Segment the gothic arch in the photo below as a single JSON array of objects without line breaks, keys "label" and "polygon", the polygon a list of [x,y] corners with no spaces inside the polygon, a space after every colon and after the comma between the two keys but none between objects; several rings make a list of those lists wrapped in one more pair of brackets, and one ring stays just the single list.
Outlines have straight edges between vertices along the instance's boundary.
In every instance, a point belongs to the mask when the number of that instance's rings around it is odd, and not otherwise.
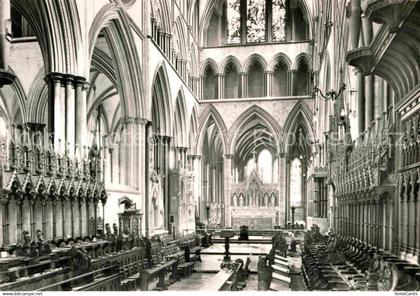
[{"label": "gothic arch", "polygon": [[[13,104],[20,110],[22,114],[22,118],[23,122],[24,122],[28,121],[27,112],[27,97],[20,81],[17,77],[12,84],[10,86],[14,93],[14,99],[17,99],[18,104]],[[10,66],[10,70],[14,73],[12,68]]]},{"label": "gothic arch", "polygon": [[199,134],[197,138],[197,153],[200,154],[202,147],[204,134],[209,123],[213,120],[219,131],[223,146],[223,150],[226,151],[227,145],[226,146],[227,141],[228,133],[227,129],[222,117],[215,107],[210,103],[203,111],[200,115],[199,120]]},{"label": "gothic arch", "polygon": [[277,53],[273,58],[268,66],[268,70],[270,71],[274,71],[276,66],[279,62],[280,61],[284,62],[284,64],[286,64],[288,69],[291,69],[292,67],[292,62],[290,58],[284,53]]},{"label": "gothic arch", "polygon": [[170,17],[170,11],[167,4],[168,1],[156,0],[152,0],[150,1],[151,9],[151,17],[158,21],[163,32],[167,33],[171,32]]},{"label": "gothic arch", "polygon": [[211,19],[213,15],[213,13],[220,13],[219,8],[222,0],[209,0],[206,5],[204,9],[199,23],[200,23],[199,37],[198,40],[199,40],[201,45],[205,44],[204,40],[205,36],[205,31],[206,33]]},{"label": "gothic arch", "polygon": [[89,31],[89,55],[86,72],[89,72],[92,61],[95,44],[100,32],[104,30],[107,35],[112,56],[118,66],[116,70],[116,75],[119,87],[119,92],[122,105],[122,112],[121,116],[125,117],[140,118],[144,118],[145,107],[142,84],[141,66],[129,23],[128,17],[121,6],[113,3],[104,5],[96,16]]},{"label": "gothic arch", "polygon": [[91,65],[92,66],[99,70],[101,73],[105,74],[107,78],[111,81],[115,88],[118,90],[118,84],[115,70],[111,59],[106,53],[99,49],[95,49],[92,56]]},{"label": "gothic arch", "polygon": [[38,72],[36,76],[29,89],[28,106],[28,115],[27,117],[29,122],[47,123],[47,114],[46,110],[48,101],[48,87],[44,79],[44,68],[41,68]]},{"label": "gothic arch", "polygon": [[241,114],[236,120],[230,128],[228,136],[227,145],[230,154],[234,154],[235,150],[236,139],[240,131],[241,126],[251,117],[255,115],[259,117],[267,126],[275,136],[276,143],[278,151],[281,151],[281,139],[283,135],[283,132],[277,121],[266,111],[259,106],[253,105]]},{"label": "gothic arch", "polygon": [[12,5],[23,15],[30,25],[36,36],[40,47],[44,62],[44,66],[46,73],[56,72],[83,76],[84,72],[83,65],[84,60],[83,57],[84,49],[76,0],[37,1],[25,0],[12,0]]},{"label": "gothic arch", "polygon": [[174,37],[177,37],[179,42],[180,42],[178,57],[183,59],[187,59],[188,55],[187,54],[187,47],[188,49],[187,43],[187,39],[185,35],[186,30],[184,26],[180,16],[179,15],[174,23],[174,28],[173,33]]},{"label": "gothic arch", "polygon": [[[0,100],[4,108],[4,114],[7,115],[6,119],[11,123],[12,123],[17,114],[20,112],[20,116],[22,123],[26,122],[27,112],[26,95],[20,82],[18,78],[16,78],[11,85],[7,85],[0,89]],[[14,71],[10,69],[12,72]]]},{"label": "gothic arch", "polygon": [[298,127],[302,127],[308,139],[307,138],[308,143],[314,140],[314,127],[312,119],[312,113],[308,105],[302,100],[301,100],[295,104],[288,116],[284,125],[284,133],[282,141],[284,145],[284,151],[287,153],[289,149],[288,140],[289,142],[289,137],[295,133]]},{"label": "gothic arch", "polygon": [[268,67],[267,61],[265,59],[262,55],[254,53],[255,54],[252,54],[246,58],[243,64],[243,68],[244,72],[248,72],[250,66],[252,65],[254,61],[259,61],[262,66],[264,71],[266,71]]},{"label": "gothic arch", "polygon": [[308,34],[309,40],[311,40],[313,35],[313,23],[312,21],[313,17],[311,11],[312,11],[309,5],[312,5],[312,1],[306,0],[300,0],[299,2],[298,0],[298,5],[300,8],[303,14],[304,18],[306,18],[307,23],[309,31]]},{"label": "gothic arch", "polygon": [[218,69],[218,73],[225,73],[225,69],[226,67],[229,63],[233,63],[237,68],[239,73],[243,72],[243,69],[241,63],[238,58],[232,55],[230,55],[223,59],[223,60],[220,64]]},{"label": "gothic arch", "polygon": [[312,59],[307,53],[301,53],[297,55],[291,68],[295,70],[297,70],[300,62],[303,61],[305,62],[307,66],[309,71],[311,71],[313,70],[313,66]]},{"label": "gothic arch", "polygon": [[174,145],[177,147],[187,147],[188,140],[187,138],[188,134],[187,129],[187,112],[185,99],[185,95],[182,87],[181,87],[176,98],[175,107],[174,119],[173,128],[173,133]]},{"label": "gothic arch", "polygon": [[198,138],[199,124],[198,114],[197,109],[197,105],[194,105],[192,109],[188,128],[189,134],[189,147],[191,154],[196,153],[197,146],[196,139]]},{"label": "gothic arch", "polygon": [[[150,107],[150,114],[149,118],[158,120],[159,134],[164,135],[170,136],[172,133],[172,123],[173,109],[172,107],[170,85],[168,78],[167,70],[164,62],[162,62],[157,68],[153,78],[152,89],[152,101]],[[153,124],[157,124],[157,122],[153,122]]]},{"label": "gothic arch", "polygon": [[217,64],[213,59],[209,58],[208,58],[203,62],[201,63],[200,70],[200,76],[204,76],[205,75],[205,71],[208,66],[211,66],[217,75],[219,73],[218,70],[219,68]]}]

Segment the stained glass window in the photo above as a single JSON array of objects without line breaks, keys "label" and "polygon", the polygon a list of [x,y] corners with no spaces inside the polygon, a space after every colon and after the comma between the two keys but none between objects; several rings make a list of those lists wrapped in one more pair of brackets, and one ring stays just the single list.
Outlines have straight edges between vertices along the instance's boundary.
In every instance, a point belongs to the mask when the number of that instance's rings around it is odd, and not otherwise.
[{"label": "stained glass window", "polygon": [[272,25],[273,41],[285,41],[286,37],[285,23],[286,17],[286,9],[283,0],[273,0],[272,13]]},{"label": "stained glass window", "polygon": [[240,0],[227,0],[227,8],[228,30],[228,35],[227,42],[231,44],[234,43],[240,43]]},{"label": "stained glass window", "polygon": [[247,21],[247,42],[265,42],[265,29],[266,13],[266,9],[265,5],[267,0],[247,0],[247,16],[248,14]]}]

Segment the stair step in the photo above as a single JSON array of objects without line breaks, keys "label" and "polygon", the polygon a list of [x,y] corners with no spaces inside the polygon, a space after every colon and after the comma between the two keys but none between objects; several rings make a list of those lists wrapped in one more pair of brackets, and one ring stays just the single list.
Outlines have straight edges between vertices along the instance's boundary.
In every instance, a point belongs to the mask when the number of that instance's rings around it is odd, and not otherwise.
[{"label": "stair step", "polygon": [[283,282],[290,283],[291,281],[290,277],[285,276],[277,273],[273,273],[272,276],[274,281],[276,279],[281,281]]},{"label": "stair step", "polygon": [[288,262],[287,258],[280,256],[276,254],[275,257],[275,259],[281,260],[287,262]]},{"label": "stair step", "polygon": [[283,261],[281,260],[275,259],[274,262],[275,264],[283,266],[288,267],[288,262]]},{"label": "stair step", "polygon": [[289,273],[289,269],[278,265],[272,265],[272,268],[275,270],[283,272],[288,274]]}]

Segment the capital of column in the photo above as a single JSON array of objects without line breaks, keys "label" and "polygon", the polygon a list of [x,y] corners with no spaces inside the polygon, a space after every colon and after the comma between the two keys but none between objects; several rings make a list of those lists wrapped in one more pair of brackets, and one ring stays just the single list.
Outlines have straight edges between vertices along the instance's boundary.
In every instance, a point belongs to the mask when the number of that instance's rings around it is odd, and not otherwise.
[{"label": "capital of column", "polygon": [[233,158],[233,154],[224,154],[224,158],[228,160],[231,160]]},{"label": "capital of column", "polygon": [[275,73],[274,72],[273,70],[265,70],[265,72],[263,73],[271,75]]},{"label": "capital of column", "polygon": [[63,78],[63,79],[62,83],[67,86],[68,85],[72,85],[74,84],[74,80],[75,76],[70,74],[65,74]]},{"label": "capital of column", "polygon": [[50,73],[46,75],[44,79],[47,83],[50,82],[62,82],[65,76],[65,74],[57,72],[50,72]]},{"label": "capital of column", "polygon": [[285,72],[289,73],[296,73],[299,71],[296,69],[290,69]]},{"label": "capital of column", "polygon": [[193,155],[191,154],[186,157],[190,160],[196,160],[196,159],[200,160],[201,159],[201,155]]},{"label": "capital of column", "polygon": [[79,76],[74,76],[74,85],[77,86],[85,86],[86,82],[87,82],[86,79],[86,78]]},{"label": "capital of column", "polygon": [[135,124],[146,125],[148,122],[148,120],[143,118],[135,117],[126,117],[123,119],[123,123],[126,124]]}]

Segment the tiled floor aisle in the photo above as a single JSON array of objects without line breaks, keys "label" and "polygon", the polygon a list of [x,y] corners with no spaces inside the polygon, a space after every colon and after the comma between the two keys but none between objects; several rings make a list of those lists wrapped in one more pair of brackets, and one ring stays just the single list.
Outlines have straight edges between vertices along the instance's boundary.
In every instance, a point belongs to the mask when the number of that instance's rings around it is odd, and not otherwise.
[{"label": "tiled floor aisle", "polygon": [[[223,261],[223,255],[219,254],[206,254],[202,256],[202,262],[196,262],[195,267],[195,271],[191,276],[173,284],[168,287],[171,291],[198,291],[203,284],[214,276],[220,269],[220,265]],[[246,253],[250,254],[255,253],[268,253],[272,245],[260,244],[232,244],[229,250],[233,253]],[[292,280],[291,289],[295,291],[305,291],[301,275],[293,275]],[[247,285],[244,290],[249,291],[257,291],[258,281],[258,274],[251,274],[247,282]],[[290,269],[294,272],[299,272],[301,267],[300,256],[295,257],[290,259],[292,263],[292,268]],[[216,244],[205,250],[207,252],[214,252],[219,253],[224,251],[224,244]],[[251,272],[256,272],[257,270],[258,255],[250,255],[251,261],[250,268]],[[247,255],[232,255],[231,257],[233,261],[239,257],[246,262]],[[289,290],[286,286],[284,290]]]}]

